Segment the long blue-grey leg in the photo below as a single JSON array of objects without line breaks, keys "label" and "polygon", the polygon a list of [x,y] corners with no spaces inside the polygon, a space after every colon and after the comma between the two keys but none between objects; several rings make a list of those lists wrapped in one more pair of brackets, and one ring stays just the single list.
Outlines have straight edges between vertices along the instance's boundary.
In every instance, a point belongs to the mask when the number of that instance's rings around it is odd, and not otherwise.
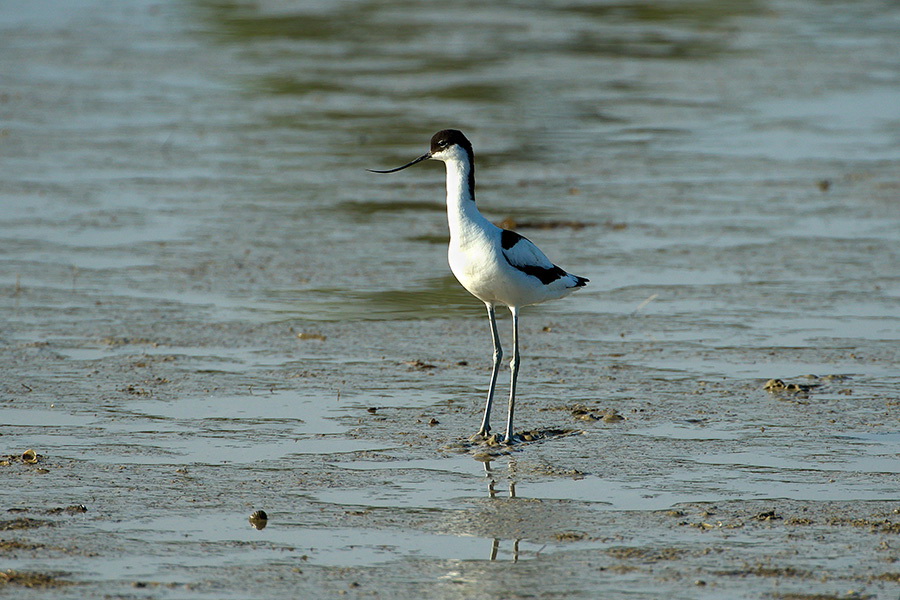
[{"label": "long blue-grey leg", "polygon": [[498,333],[494,306],[490,304],[486,304],[490,322],[493,345],[493,362],[492,371],[489,389],[485,407],[484,415],[479,434],[485,436],[489,435],[490,427],[490,416],[494,392],[502,358],[503,355]]},{"label": "long blue-grey leg", "polygon": [[510,307],[513,325],[513,356],[510,362],[511,378],[507,425],[504,443],[511,443],[513,436],[513,422],[516,387],[519,365],[518,323],[518,307]]}]

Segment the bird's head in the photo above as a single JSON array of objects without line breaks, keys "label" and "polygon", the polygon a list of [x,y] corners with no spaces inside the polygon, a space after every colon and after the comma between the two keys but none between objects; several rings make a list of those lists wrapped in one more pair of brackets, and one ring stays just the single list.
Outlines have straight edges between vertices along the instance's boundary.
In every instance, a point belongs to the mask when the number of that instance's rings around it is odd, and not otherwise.
[{"label": "bird's head", "polygon": [[428,159],[440,160],[445,162],[456,161],[467,161],[471,165],[474,160],[472,145],[460,130],[446,129],[438,132],[432,136],[429,151],[423,155],[404,165],[393,169],[385,170],[367,170],[377,173],[391,173],[399,171]]}]

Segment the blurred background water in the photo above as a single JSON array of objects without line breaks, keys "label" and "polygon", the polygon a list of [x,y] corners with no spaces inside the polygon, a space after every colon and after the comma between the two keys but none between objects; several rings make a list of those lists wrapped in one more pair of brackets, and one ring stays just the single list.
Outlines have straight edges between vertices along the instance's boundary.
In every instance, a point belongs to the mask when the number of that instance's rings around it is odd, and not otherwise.
[{"label": "blurred background water", "polygon": [[[630,310],[659,289],[705,289],[713,306],[778,311],[816,295],[816,314],[838,304],[864,336],[881,336],[867,319],[885,317],[897,300],[897,164],[900,158],[899,12],[893,2],[38,2],[2,9],[3,285],[69,287],[68,303],[89,302],[93,293],[213,305],[257,318],[410,318],[479,311],[447,276],[440,167],[385,178],[368,173],[421,154],[431,133],[445,126],[463,129],[476,145],[481,210],[499,221],[572,221],[585,227],[529,233],[568,269],[592,278],[593,285],[566,309],[602,313]],[[663,293],[650,308],[675,307],[673,294]],[[873,324],[894,340],[898,329],[883,322]]]}]

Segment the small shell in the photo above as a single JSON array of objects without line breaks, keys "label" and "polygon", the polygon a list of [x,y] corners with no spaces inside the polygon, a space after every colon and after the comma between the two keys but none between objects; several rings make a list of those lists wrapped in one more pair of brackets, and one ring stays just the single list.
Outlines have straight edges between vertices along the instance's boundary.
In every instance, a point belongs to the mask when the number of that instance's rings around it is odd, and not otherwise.
[{"label": "small shell", "polygon": [[250,523],[255,529],[260,530],[264,529],[267,525],[268,519],[267,513],[262,510],[257,510],[252,513],[248,519]]}]

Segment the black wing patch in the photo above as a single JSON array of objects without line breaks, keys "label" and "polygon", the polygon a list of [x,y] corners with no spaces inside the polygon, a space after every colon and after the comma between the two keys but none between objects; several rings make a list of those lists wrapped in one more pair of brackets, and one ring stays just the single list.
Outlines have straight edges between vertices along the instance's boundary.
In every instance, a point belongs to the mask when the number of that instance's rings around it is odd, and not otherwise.
[{"label": "black wing patch", "polygon": [[[561,268],[552,264],[548,267],[531,264],[518,264],[511,261],[509,256],[504,252],[503,254],[508,264],[526,274],[537,278],[543,284],[547,285],[568,274]],[[528,242],[527,238],[513,231],[507,230],[503,230],[501,234],[501,247],[505,250],[509,250],[516,246],[520,241]]]},{"label": "black wing patch", "polygon": [[[508,264],[526,274],[537,278],[542,284],[547,285],[569,274],[565,270],[547,261],[548,266],[544,266],[531,264],[520,264],[514,263],[506,252],[502,252]],[[507,230],[501,231],[501,246],[503,250],[510,250],[517,245],[521,240],[530,243],[525,237],[513,231]],[[574,275],[576,278],[576,283],[574,287],[580,287],[585,285],[588,280]],[[540,251],[535,248],[534,249],[540,256]]]},{"label": "black wing patch", "polygon": [[527,265],[521,266],[510,263],[512,266],[528,275],[538,278],[542,284],[547,285],[558,279],[567,275],[566,271],[555,265],[550,268],[546,268],[533,265]]},{"label": "black wing patch", "polygon": [[524,239],[524,237],[517,233],[513,231],[507,230],[503,230],[501,234],[501,245],[504,250],[508,250],[514,246],[522,239]]}]

